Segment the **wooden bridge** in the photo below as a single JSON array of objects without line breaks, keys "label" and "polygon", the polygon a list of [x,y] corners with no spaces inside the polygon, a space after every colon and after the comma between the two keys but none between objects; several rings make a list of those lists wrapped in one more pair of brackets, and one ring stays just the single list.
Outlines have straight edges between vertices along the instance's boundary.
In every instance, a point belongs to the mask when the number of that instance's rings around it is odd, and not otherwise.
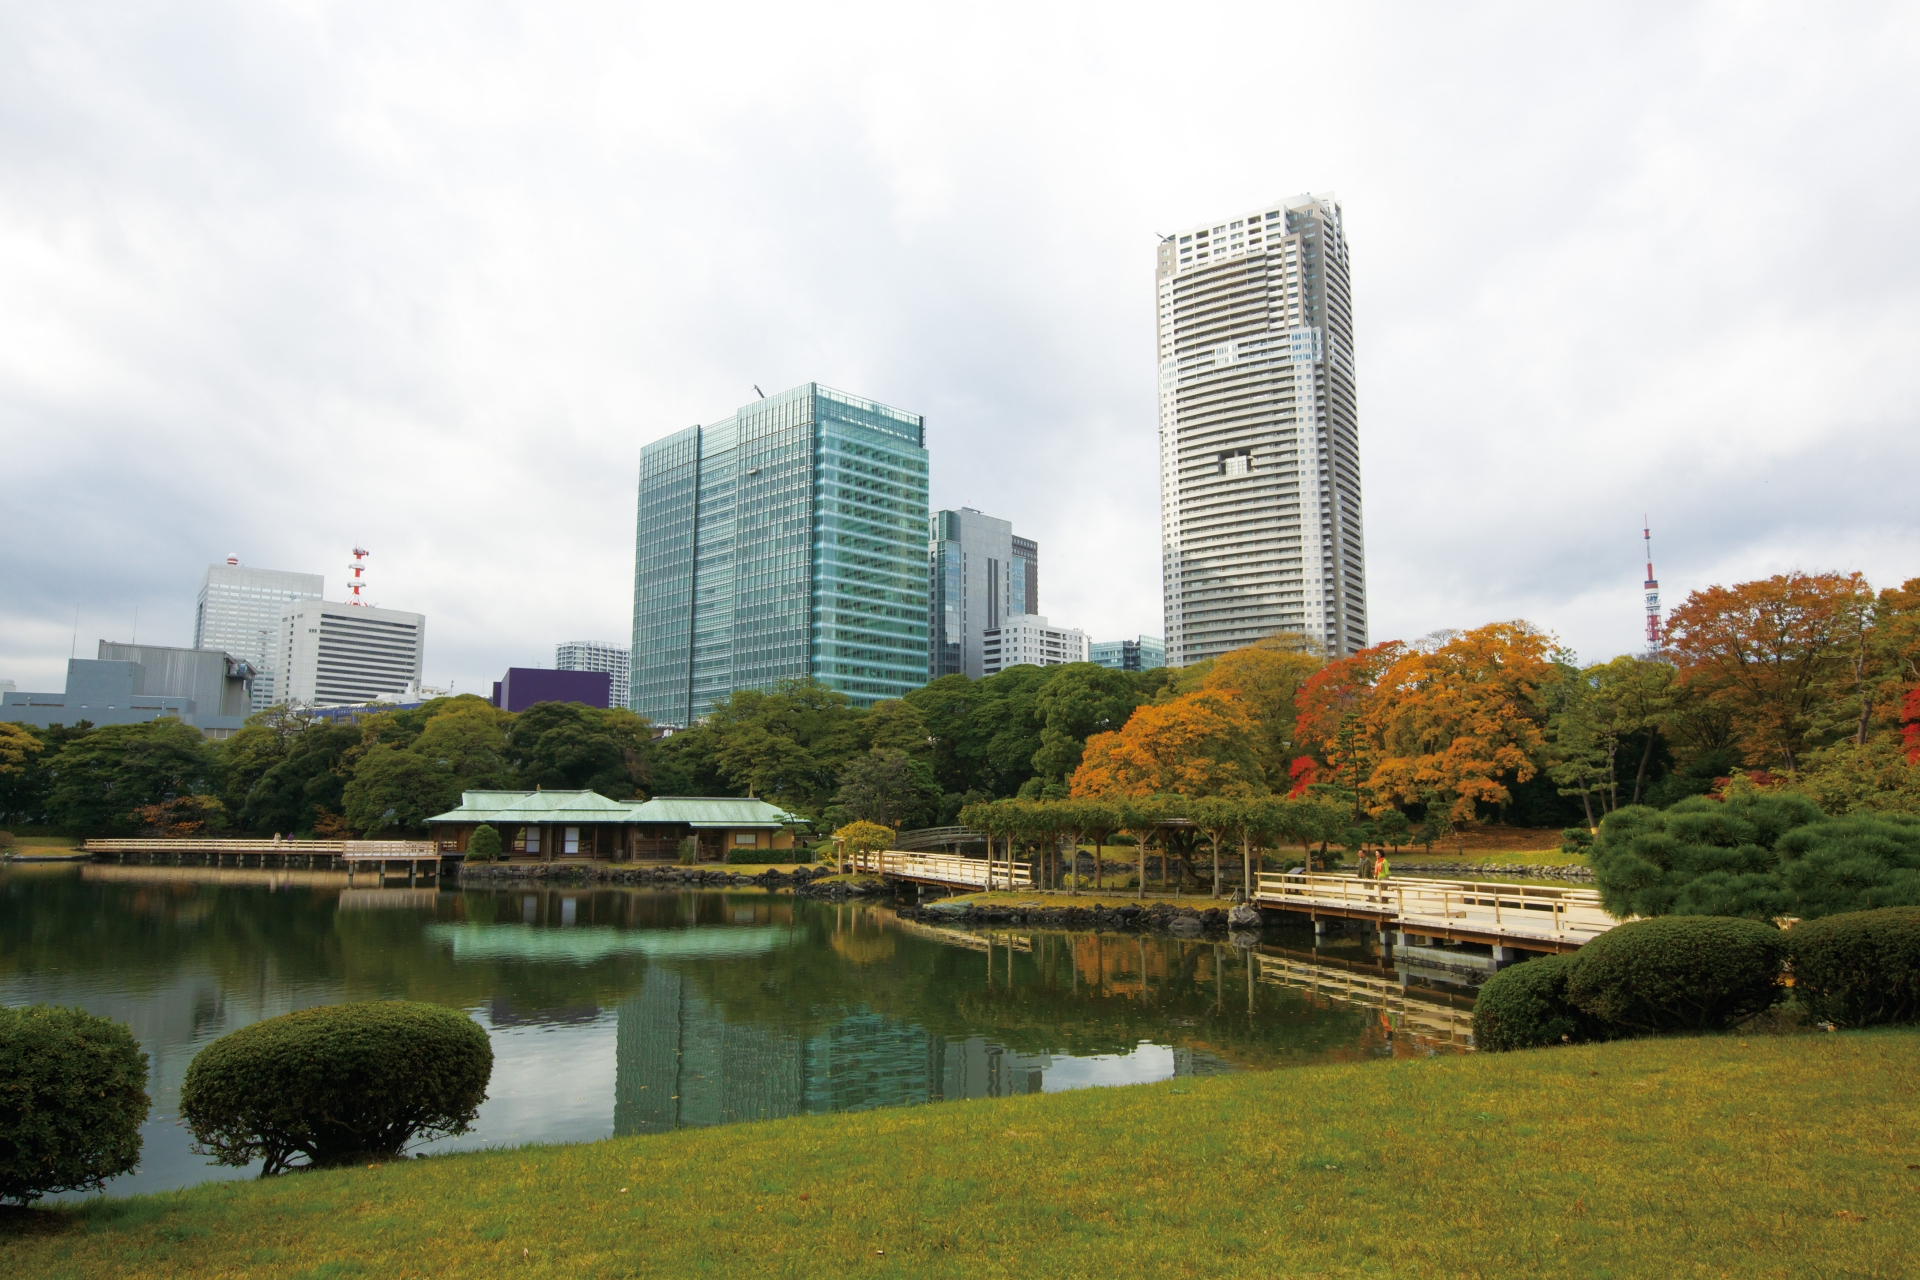
[{"label": "wooden bridge", "polygon": [[886,850],[855,854],[849,858],[850,870],[917,883],[964,889],[1029,889],[1033,886],[1030,864],[1002,859],[982,859],[950,854]]},{"label": "wooden bridge", "polygon": [[389,866],[405,863],[410,886],[420,876],[438,879],[442,856],[432,841],[411,841],[134,838],[86,840],[83,848],[97,860],[129,865],[321,870],[346,870],[351,884],[357,869],[376,872],[383,885]]},{"label": "wooden bridge", "polygon": [[1397,930],[1408,940],[1429,939],[1549,952],[1569,952],[1621,922],[1603,909],[1597,891],[1588,889],[1410,878],[1367,879],[1343,875],[1292,872],[1259,875],[1253,904],[1263,909],[1303,913],[1314,919],[1354,919],[1369,922],[1382,930]]}]

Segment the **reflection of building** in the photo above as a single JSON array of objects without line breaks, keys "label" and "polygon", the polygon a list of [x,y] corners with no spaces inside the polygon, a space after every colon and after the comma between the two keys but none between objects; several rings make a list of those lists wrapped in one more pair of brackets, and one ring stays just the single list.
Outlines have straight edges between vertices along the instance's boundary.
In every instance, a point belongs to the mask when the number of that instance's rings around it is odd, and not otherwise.
[{"label": "reflection of building", "polygon": [[88,721],[97,726],[143,723],[171,715],[215,738],[225,737],[241,726],[251,711],[249,685],[253,672],[250,664],[221,651],[100,642],[96,660],[70,659],[64,693],[13,692],[0,694],[0,719],[44,727]]},{"label": "reflection of building", "polygon": [[1011,1053],[978,1037],[953,1042],[915,1026],[873,1013],[854,1013],[813,1034],[798,1034],[756,1024],[730,1024],[684,975],[663,965],[649,966],[640,991],[618,1009],[614,1131],[618,1136],[805,1114],[820,1114],[936,1101],[1040,1092],[1048,1058]]}]

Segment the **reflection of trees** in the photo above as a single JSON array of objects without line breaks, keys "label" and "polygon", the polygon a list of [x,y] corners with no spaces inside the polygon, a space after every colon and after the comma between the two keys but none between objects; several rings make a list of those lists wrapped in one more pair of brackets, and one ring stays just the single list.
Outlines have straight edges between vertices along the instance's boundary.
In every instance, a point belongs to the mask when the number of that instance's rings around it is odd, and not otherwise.
[{"label": "reflection of trees", "polygon": [[[1249,979],[1245,955],[1219,943],[1159,936],[1036,931],[949,939],[901,927],[885,909],[753,893],[662,893],[626,890],[508,889],[439,894],[430,909],[336,910],[337,889],[309,887],[275,889],[165,879],[163,871],[150,881],[94,881],[71,875],[0,880],[0,977],[60,971],[67,978],[105,977],[129,992],[160,991],[186,970],[212,974],[230,991],[325,984],[348,998],[405,997],[465,1008],[489,1005],[503,1021],[576,1018],[637,996],[650,969],[668,969],[725,1024],[774,1028],[799,1039],[837,1034],[849,1018],[871,1014],[955,1043],[983,1038],[1022,1056],[1125,1054],[1147,1039],[1259,1066],[1377,1050],[1365,1042],[1373,1022],[1366,1012]],[[451,926],[489,930],[505,924],[520,930],[661,930],[729,926],[782,931],[788,941],[757,954],[649,957],[634,950],[582,951],[583,960],[498,951],[459,955],[443,937]]]}]

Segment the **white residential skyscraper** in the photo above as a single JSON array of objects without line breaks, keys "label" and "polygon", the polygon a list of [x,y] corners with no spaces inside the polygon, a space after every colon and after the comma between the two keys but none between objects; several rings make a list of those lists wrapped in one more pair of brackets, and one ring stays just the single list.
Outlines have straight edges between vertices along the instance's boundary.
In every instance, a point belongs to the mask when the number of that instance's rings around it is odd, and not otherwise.
[{"label": "white residential skyscraper", "polygon": [[1366,588],[1348,257],[1340,207],[1331,195],[1295,197],[1175,233],[1160,244],[1157,255],[1160,478],[1167,664],[1177,667],[1223,653],[1279,631],[1302,633],[1323,643],[1331,657],[1348,654],[1367,645]]},{"label": "white residential skyscraper", "polygon": [[256,670],[252,685],[251,709],[257,712],[286,699],[276,695],[277,654],[283,615],[288,605],[323,597],[323,575],[242,567],[236,556],[229,556],[223,564],[209,565],[203,577],[197,604],[193,648],[223,651],[246,661]]},{"label": "white residential skyscraper", "polygon": [[563,671],[583,671],[609,674],[611,678],[610,706],[626,709],[629,705],[631,654],[630,648],[601,642],[574,641],[560,643],[556,649],[555,669]]}]

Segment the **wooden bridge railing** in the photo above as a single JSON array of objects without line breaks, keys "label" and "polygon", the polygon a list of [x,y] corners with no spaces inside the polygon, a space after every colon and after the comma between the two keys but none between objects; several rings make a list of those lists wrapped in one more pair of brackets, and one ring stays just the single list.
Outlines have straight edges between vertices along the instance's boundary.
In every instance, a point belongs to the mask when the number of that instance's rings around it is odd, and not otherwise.
[{"label": "wooden bridge railing", "polygon": [[998,860],[992,862],[960,855],[886,850],[856,854],[850,860],[854,870],[956,887],[1021,889],[1033,887],[1030,864],[1016,862],[1011,864]]},{"label": "wooden bridge railing", "polygon": [[1377,920],[1411,934],[1446,936],[1463,934],[1550,944],[1556,949],[1575,947],[1621,923],[1602,908],[1597,891],[1579,888],[1405,878],[1370,880],[1341,874],[1261,873],[1254,901],[1263,907]]}]

